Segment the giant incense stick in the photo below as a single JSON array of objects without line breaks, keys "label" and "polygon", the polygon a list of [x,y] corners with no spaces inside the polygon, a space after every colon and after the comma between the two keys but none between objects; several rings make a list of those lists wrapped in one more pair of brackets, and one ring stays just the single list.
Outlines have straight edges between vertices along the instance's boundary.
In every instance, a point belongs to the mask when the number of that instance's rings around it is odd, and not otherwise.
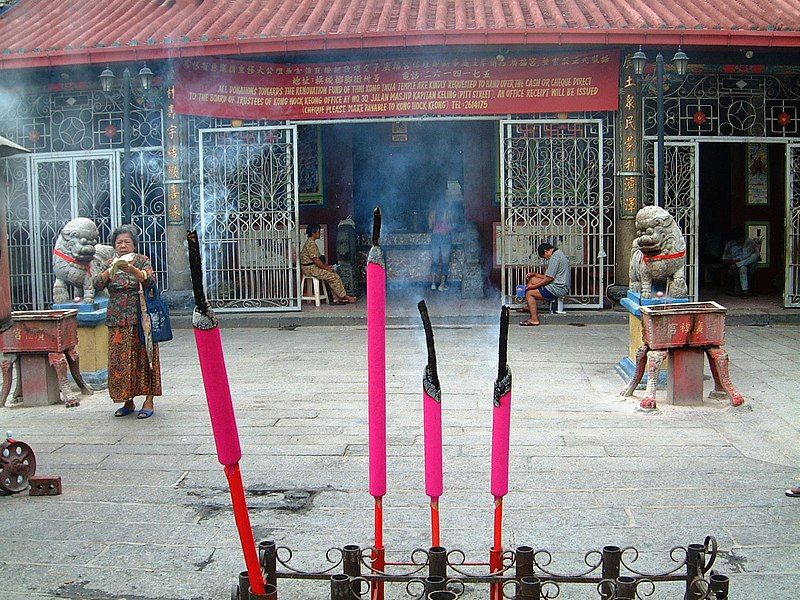
[{"label": "giant incense stick", "polygon": [[[494,385],[493,402],[492,446],[491,492],[494,498],[494,533],[493,546],[490,553],[490,569],[492,573],[499,572],[502,567],[502,520],[503,498],[508,492],[512,377],[507,362],[507,350],[509,319],[509,308],[503,305],[501,313],[499,341],[498,372],[497,379]],[[502,598],[502,588],[494,583],[491,593],[492,600]]]},{"label": "giant incense stick", "polygon": [[425,301],[421,300],[417,305],[420,313],[425,331],[428,361],[424,371],[423,382],[424,446],[425,474],[425,484],[426,494],[430,497],[431,520],[431,546],[440,546],[439,499],[443,492],[442,427],[441,394],[441,387],[438,374],[433,331]]},{"label": "giant incense stick", "polygon": [[[381,224],[381,210],[377,206],[374,212],[372,246],[367,257],[367,317],[368,339],[368,399],[369,421],[369,490],[375,501],[375,536],[372,566],[376,571],[383,571],[385,564],[385,552],[383,544],[383,513],[382,500],[387,491],[386,474],[386,280],[385,257],[379,244]],[[383,582],[378,581],[373,587],[372,598],[376,600],[383,600]]]},{"label": "giant incense stick", "polygon": [[252,590],[256,594],[265,595],[265,586],[249,517],[243,483],[239,467],[241,452],[237,425],[230,390],[218,321],[208,303],[204,292],[200,249],[197,232],[187,233],[190,268],[196,307],[194,311],[192,321],[200,365],[218,458],[224,469],[231,495],[233,510]]}]

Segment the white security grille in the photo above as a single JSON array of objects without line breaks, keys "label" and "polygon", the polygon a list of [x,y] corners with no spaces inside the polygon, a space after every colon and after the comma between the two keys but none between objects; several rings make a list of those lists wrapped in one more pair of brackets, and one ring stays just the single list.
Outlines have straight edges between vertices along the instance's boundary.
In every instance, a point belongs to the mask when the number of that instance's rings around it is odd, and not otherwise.
[{"label": "white security grille", "polygon": [[501,201],[501,254],[503,299],[506,303],[515,293],[516,286],[525,283],[525,274],[532,270],[543,270],[543,261],[538,257],[537,248],[541,242],[551,243],[565,252],[570,262],[572,280],[569,301],[587,307],[601,308],[603,304],[606,250],[604,246],[603,128],[601,119],[537,120],[501,121],[501,167],[503,178]]},{"label": "white security grille", "polygon": [[[6,176],[10,191],[9,224],[12,289],[12,303],[15,310],[45,309],[50,307],[53,286],[52,253],[59,232],[71,218],[87,217],[97,224],[101,243],[110,243],[110,233],[120,223],[119,151],[101,151],[97,152],[52,154],[7,160]],[[150,257],[161,288],[167,289],[165,224],[161,149],[136,150],[131,153],[132,177],[132,220],[140,231],[138,251]]]},{"label": "white security grille", "polygon": [[[697,163],[698,149],[698,142],[665,142],[665,190],[664,207],[675,220],[685,239],[686,247],[685,275],[689,298],[696,301],[699,281],[697,224],[699,220]],[[653,203],[657,165],[652,169],[653,177],[649,178],[647,191],[648,203]],[[655,142],[650,149],[648,164],[654,164]]]},{"label": "white security grille", "polygon": [[298,227],[298,204],[296,127],[292,126],[199,129],[199,145],[201,180],[199,226],[204,265],[205,288],[210,303],[217,308],[243,310],[284,311],[300,309]]},{"label": "white security grille", "polygon": [[786,161],[786,185],[787,193],[786,222],[786,268],[784,302],[785,307],[800,307],[800,144],[787,144]]}]

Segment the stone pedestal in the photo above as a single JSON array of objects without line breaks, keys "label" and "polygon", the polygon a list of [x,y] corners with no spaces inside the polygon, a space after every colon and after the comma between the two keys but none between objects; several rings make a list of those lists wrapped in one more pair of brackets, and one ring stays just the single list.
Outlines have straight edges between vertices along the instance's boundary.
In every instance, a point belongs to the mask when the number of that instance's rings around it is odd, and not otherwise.
[{"label": "stone pedestal", "polygon": [[106,389],[108,379],[108,332],[106,324],[106,318],[108,298],[103,296],[95,299],[94,304],[80,304],[76,303],[58,304],[53,305],[53,309],[78,309],[78,343],[77,347],[81,362],[81,372],[83,379],[95,389]]},{"label": "stone pedestal", "polygon": [[705,358],[705,351],[701,348],[682,348],[669,351],[669,361],[667,379],[667,403],[676,405],[689,406],[699,406],[703,404],[703,377]]},{"label": "stone pedestal", "polygon": [[50,363],[48,354],[23,354],[19,356],[22,395],[23,401],[22,405],[26,407],[44,406],[61,403],[58,374]]},{"label": "stone pedestal", "polygon": [[[636,372],[637,350],[643,343],[641,307],[657,305],[683,303],[689,302],[689,298],[672,298],[665,296],[660,297],[642,298],[640,293],[628,290],[626,297],[622,299],[620,303],[629,313],[629,354],[618,362],[615,369],[622,378],[627,381],[631,380]],[[658,386],[662,390],[667,383],[667,373],[662,370],[659,375]],[[648,376],[646,372],[637,388],[644,389],[648,380]],[[658,289],[654,285],[653,294],[657,293]]]}]

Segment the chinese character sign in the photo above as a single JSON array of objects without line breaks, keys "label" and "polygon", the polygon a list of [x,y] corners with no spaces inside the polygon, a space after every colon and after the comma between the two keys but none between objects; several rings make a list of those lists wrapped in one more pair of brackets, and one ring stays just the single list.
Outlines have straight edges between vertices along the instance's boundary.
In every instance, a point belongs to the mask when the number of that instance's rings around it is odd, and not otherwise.
[{"label": "chinese character sign", "polygon": [[640,206],[640,193],[642,181],[640,158],[641,138],[638,115],[639,95],[639,89],[634,76],[630,56],[626,56],[620,73],[621,81],[621,97],[619,113],[620,133],[620,187],[621,191],[618,214],[621,219],[634,219]]},{"label": "chinese character sign", "polygon": [[174,107],[175,89],[174,85],[170,85],[167,89],[168,104],[164,126],[166,148],[164,161],[168,224],[173,225],[183,225],[183,187],[185,183],[180,177],[180,161],[181,133],[179,123],[179,119]]},{"label": "chinese character sign", "polygon": [[272,120],[324,119],[421,115],[464,115],[591,111],[613,111],[618,109],[619,54],[615,51],[510,58],[500,61],[490,58],[319,63],[292,65],[198,58],[185,60],[178,71],[175,86],[175,112],[230,118]]}]

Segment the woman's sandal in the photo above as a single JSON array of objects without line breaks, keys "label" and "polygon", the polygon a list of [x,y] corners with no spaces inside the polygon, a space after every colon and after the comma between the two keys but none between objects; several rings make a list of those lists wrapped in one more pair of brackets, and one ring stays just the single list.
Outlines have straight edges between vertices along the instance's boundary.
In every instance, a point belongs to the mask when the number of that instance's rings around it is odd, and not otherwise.
[{"label": "woman's sandal", "polygon": [[148,409],[142,408],[142,409],[138,411],[137,419],[145,419],[150,417],[154,415],[154,410],[152,409]]},{"label": "woman's sandal", "polygon": [[123,405],[123,406],[117,409],[114,413],[114,417],[122,417],[127,416],[137,411],[134,405],[133,409]]}]

